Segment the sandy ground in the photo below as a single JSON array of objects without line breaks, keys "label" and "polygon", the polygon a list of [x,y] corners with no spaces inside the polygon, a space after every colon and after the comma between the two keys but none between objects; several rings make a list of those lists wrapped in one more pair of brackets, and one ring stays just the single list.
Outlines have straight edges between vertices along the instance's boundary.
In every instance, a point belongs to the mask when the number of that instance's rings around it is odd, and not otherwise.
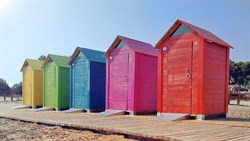
[{"label": "sandy ground", "polygon": [[13,140],[24,141],[42,141],[40,140],[47,141],[67,141],[77,141],[81,140],[86,141],[127,141],[131,140],[132,141],[134,139],[128,139],[121,135],[105,135],[96,133],[89,131],[85,131],[70,129],[66,129],[59,126],[53,126],[39,125],[35,123],[30,123],[0,118],[0,140],[3,141],[9,141]]}]

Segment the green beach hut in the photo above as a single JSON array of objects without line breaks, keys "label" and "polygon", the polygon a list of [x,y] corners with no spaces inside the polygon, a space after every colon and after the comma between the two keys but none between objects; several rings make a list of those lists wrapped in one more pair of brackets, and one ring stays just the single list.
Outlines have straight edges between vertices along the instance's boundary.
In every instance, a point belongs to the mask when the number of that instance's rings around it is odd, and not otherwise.
[{"label": "green beach hut", "polygon": [[44,62],[42,66],[44,75],[43,76],[43,107],[52,107],[58,111],[66,109],[70,108],[69,107],[69,85],[69,67],[68,63],[70,59],[69,57],[61,56],[50,54],[49,54]]}]

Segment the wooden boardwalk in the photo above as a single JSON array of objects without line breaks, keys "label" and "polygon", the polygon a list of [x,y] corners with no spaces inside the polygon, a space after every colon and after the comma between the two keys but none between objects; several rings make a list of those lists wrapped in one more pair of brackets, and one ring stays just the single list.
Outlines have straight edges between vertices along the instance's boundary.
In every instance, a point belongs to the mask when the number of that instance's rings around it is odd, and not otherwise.
[{"label": "wooden boardwalk", "polygon": [[208,120],[204,121],[188,120],[172,122],[161,121],[157,121],[150,119],[155,116],[138,116],[120,115],[104,117],[102,116],[98,116],[93,113],[74,113],[66,114],[54,111],[48,111],[34,112],[29,109],[17,110],[10,109],[13,107],[18,106],[17,104],[0,103],[0,117],[14,119],[31,122],[63,126],[67,127],[85,129],[93,130],[101,132],[106,132],[120,134],[139,139],[164,140],[187,140],[191,141],[196,140],[229,140],[250,141],[250,120],[223,119],[217,120]]}]

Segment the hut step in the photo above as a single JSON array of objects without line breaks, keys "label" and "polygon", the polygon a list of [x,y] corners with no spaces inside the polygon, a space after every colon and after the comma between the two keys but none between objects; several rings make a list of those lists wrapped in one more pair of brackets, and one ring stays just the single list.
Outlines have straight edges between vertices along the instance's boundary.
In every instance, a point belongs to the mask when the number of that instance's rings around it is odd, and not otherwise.
[{"label": "hut step", "polygon": [[13,109],[30,109],[32,107],[29,105],[20,105],[22,106],[13,107]]},{"label": "hut step", "polygon": [[63,113],[79,113],[83,112],[83,109],[70,108],[70,109],[62,111],[59,112]]},{"label": "hut step", "polygon": [[55,109],[52,107],[40,107],[42,108],[33,109],[31,110],[36,112],[41,111],[53,111]]},{"label": "hut step", "polygon": [[163,113],[159,115],[158,116],[153,118],[154,120],[158,120],[171,121],[184,120],[189,118],[189,114],[181,113]]},{"label": "hut step", "polygon": [[106,111],[96,114],[100,116],[105,116],[118,115],[124,115],[126,111],[124,110],[106,110]]}]

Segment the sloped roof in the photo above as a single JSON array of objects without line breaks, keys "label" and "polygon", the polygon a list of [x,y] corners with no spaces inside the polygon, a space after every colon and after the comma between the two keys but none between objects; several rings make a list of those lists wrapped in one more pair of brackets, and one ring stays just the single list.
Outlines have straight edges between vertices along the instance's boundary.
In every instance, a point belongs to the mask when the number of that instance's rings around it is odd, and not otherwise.
[{"label": "sloped roof", "polygon": [[55,62],[56,65],[60,67],[64,67],[69,68],[68,61],[69,63],[70,57],[56,55],[52,54],[48,54],[48,55],[45,60],[42,66],[42,68],[50,61],[48,60],[53,60],[51,61]]},{"label": "sloped roof", "polygon": [[126,43],[126,45],[136,52],[149,55],[156,56],[157,56],[157,50],[153,48],[153,46],[151,44],[143,42],[129,38],[122,36],[118,35],[111,45],[106,52],[105,51],[104,57],[106,57],[110,51],[116,47],[116,46],[121,40]]},{"label": "sloped roof", "polygon": [[85,48],[77,47],[74,52],[70,59],[71,60],[67,63],[69,64],[73,61],[75,57],[77,57],[80,52],[82,52],[86,58],[90,61],[104,63],[106,62],[106,59],[103,57],[104,53],[105,52],[89,49]]},{"label": "sloped roof", "polygon": [[25,60],[22,66],[21,70],[22,72],[25,66],[29,66],[34,70],[42,70],[41,65],[45,62],[43,60],[39,60],[29,59],[25,59]]},{"label": "sloped roof", "polygon": [[155,46],[155,48],[159,48],[160,44],[166,39],[171,36],[172,33],[181,25],[183,25],[190,29],[193,33],[200,37],[205,39],[209,41],[211,41],[222,46],[230,48],[234,48],[228,44],[218,37],[216,36],[212,33],[206,30],[193,25],[186,22],[182,21],[178,19],[164,35],[158,42]]}]

